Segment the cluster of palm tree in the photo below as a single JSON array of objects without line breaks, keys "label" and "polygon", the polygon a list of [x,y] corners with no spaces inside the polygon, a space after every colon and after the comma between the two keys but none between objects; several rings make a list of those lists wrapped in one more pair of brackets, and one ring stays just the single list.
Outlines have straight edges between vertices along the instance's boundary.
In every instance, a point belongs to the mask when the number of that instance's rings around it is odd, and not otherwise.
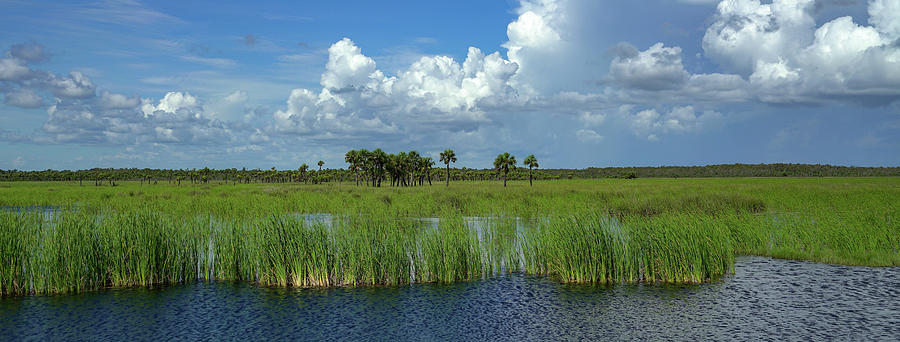
[{"label": "cluster of palm tree", "polygon": [[435,163],[431,157],[423,157],[416,150],[394,154],[389,154],[379,148],[372,151],[365,149],[347,151],[345,155],[345,160],[349,165],[349,170],[353,172],[356,185],[360,185],[360,174],[366,185],[379,188],[385,179],[389,179],[391,186],[408,186],[423,185],[427,181],[431,185],[432,173]]},{"label": "cluster of palm tree", "polygon": [[[504,183],[504,187],[506,187],[510,171],[515,171],[517,162],[515,156],[507,152],[498,155],[494,161],[494,169],[503,177]],[[522,163],[529,168],[529,184],[533,187],[533,169],[539,167],[539,165],[536,157],[532,154],[527,157]]]},{"label": "cluster of palm tree", "polygon": [[[361,149],[348,151],[345,155],[345,162],[349,163],[349,168],[354,174],[357,186],[360,184],[359,177],[361,173],[366,185],[377,187],[381,186],[381,182],[386,176],[390,178],[391,186],[400,186],[423,185],[426,179],[431,186],[431,172],[435,164],[431,157],[423,157],[417,151],[403,152],[395,154],[389,154],[379,149],[371,151]],[[516,157],[506,152],[498,155],[494,162],[494,168],[502,177],[506,188],[510,172],[516,170]],[[458,161],[455,152],[451,149],[447,149],[440,153],[439,160],[446,168],[446,186],[449,186],[450,176],[450,164]],[[535,155],[529,155],[525,160],[525,165],[529,167],[529,182],[533,186],[533,177],[532,170],[539,166]]]}]

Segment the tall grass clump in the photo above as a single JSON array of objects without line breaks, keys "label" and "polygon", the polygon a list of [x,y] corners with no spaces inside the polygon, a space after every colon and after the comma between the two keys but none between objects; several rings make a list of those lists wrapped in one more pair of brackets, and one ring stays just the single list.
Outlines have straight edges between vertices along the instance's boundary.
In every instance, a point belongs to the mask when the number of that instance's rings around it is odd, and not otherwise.
[{"label": "tall grass clump", "polygon": [[424,282],[441,282],[446,283],[463,280],[478,279],[484,275],[484,256],[482,250],[482,244],[478,237],[478,233],[469,227],[461,215],[454,213],[442,215],[438,228],[424,228],[416,256],[417,260],[416,278]]},{"label": "tall grass clump", "polygon": [[305,225],[299,218],[274,216],[253,226],[258,232],[255,241],[261,263],[259,278],[259,283],[283,286],[330,286],[334,279],[334,243],[328,231],[321,224]]},{"label": "tall grass clump", "polygon": [[532,273],[554,275],[564,282],[602,282],[635,281],[634,257],[627,245],[629,238],[617,222],[597,214],[584,214],[568,216],[553,217],[541,223],[526,235],[526,270]]},{"label": "tall grass clump", "polygon": [[472,220],[472,228],[481,229],[477,232],[482,243],[485,274],[494,274],[519,272],[524,270],[523,235],[525,227],[522,226],[524,219],[513,217],[492,215],[481,220]]},{"label": "tall grass clump", "polygon": [[646,282],[695,283],[719,278],[732,270],[734,259],[728,231],[720,228],[711,220],[666,216],[662,216],[651,219],[629,216],[622,221],[595,213],[588,213],[568,216],[552,217],[528,232],[524,249],[525,268],[529,273],[552,275],[564,282],[581,283],[623,283]]},{"label": "tall grass clump", "polygon": [[632,250],[639,251],[639,262],[642,280],[647,282],[696,283],[718,278],[732,271],[734,262],[733,247],[729,231],[714,219],[709,217],[679,214],[659,216],[650,220],[626,219],[625,225],[632,228]]},{"label": "tall grass clump", "polygon": [[25,293],[29,291],[29,283],[27,277],[29,264],[28,249],[32,244],[34,237],[28,228],[34,226],[33,221],[41,219],[33,215],[24,215],[11,212],[0,211],[0,295],[5,295]]}]

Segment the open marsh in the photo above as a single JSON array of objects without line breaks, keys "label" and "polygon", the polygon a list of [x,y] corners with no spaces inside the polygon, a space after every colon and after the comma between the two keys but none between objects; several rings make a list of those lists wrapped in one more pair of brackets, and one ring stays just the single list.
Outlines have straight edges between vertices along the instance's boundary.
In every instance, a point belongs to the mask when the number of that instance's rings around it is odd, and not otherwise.
[{"label": "open marsh", "polygon": [[[745,254],[853,265],[900,266],[900,207],[900,178],[809,178],[805,179],[681,179],[558,181],[535,184],[513,182],[505,189],[501,183],[485,182],[403,188],[372,188],[343,184],[308,185],[292,184],[224,184],[184,185],[124,183],[115,187],[79,186],[76,182],[10,183],[0,189],[0,206],[14,208],[58,208],[53,215],[27,210],[0,211],[0,291],[5,295],[77,292],[106,288],[221,280],[280,286],[330,286],[389,285],[486,279],[508,272],[538,275],[564,283],[692,283],[714,281],[731,274],[735,255]],[[436,218],[436,229],[425,229],[414,218]],[[473,230],[466,217],[486,217],[481,228]]]}]

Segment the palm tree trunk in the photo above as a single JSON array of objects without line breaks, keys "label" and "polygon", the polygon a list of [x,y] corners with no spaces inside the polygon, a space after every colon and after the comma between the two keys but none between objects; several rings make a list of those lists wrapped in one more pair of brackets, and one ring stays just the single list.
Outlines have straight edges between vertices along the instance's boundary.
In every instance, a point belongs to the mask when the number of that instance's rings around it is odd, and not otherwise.
[{"label": "palm tree trunk", "polygon": [[530,168],[529,168],[529,178],[530,186],[533,186],[532,169]]},{"label": "palm tree trunk", "polygon": [[449,187],[450,174],[449,163],[447,165],[446,182],[446,187]]}]

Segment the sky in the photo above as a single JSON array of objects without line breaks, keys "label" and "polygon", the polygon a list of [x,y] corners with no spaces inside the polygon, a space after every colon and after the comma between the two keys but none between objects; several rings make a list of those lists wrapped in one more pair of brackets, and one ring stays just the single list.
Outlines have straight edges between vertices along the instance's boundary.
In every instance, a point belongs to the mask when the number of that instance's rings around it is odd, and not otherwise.
[{"label": "sky", "polygon": [[326,168],[345,168],[344,152],[364,148],[395,152],[415,150],[434,158],[447,147],[456,150],[458,167],[489,168],[496,154],[508,151],[520,159],[534,153],[543,168],[730,164],[735,163],[813,163],[862,166],[900,166],[900,0],[666,0],[620,1],[571,0],[431,1],[265,1],[231,4],[218,1],[108,1],[88,2],[0,0],[0,169],[38,170],[104,167],[293,169],[323,159]]}]

